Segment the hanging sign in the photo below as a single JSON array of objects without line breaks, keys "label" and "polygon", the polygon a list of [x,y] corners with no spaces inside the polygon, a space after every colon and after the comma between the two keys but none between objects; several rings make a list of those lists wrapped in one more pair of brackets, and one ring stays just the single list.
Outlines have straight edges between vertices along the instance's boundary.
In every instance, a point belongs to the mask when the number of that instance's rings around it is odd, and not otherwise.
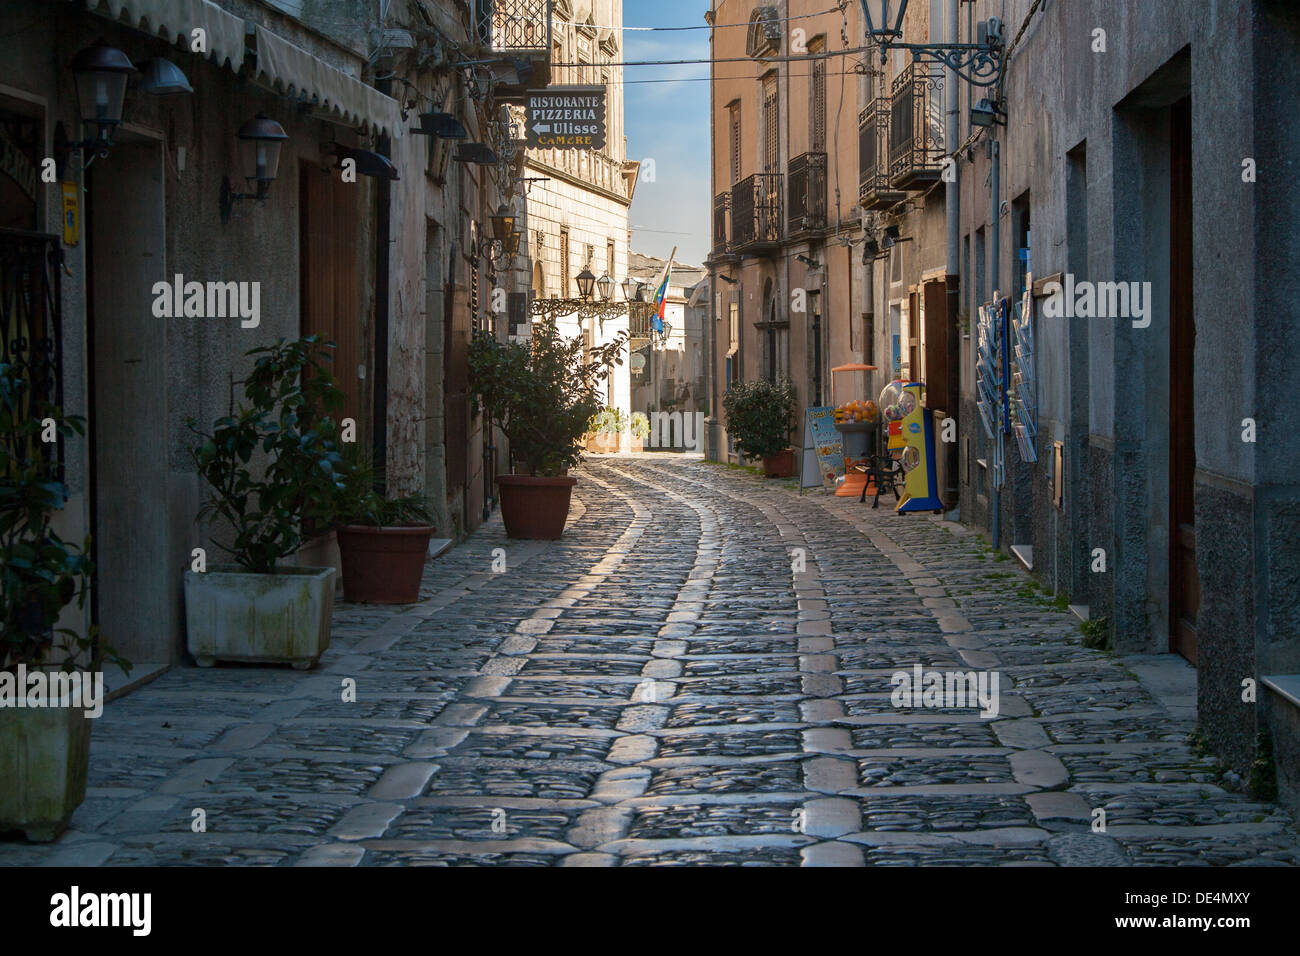
[{"label": "hanging sign", "polygon": [[842,438],[834,426],[834,407],[809,407],[806,412],[803,447],[803,461],[801,469],[801,488],[821,486],[828,490],[835,490],[835,479],[843,472],[844,464]]},{"label": "hanging sign", "polygon": [[587,149],[603,149],[606,144],[606,88],[602,85],[556,86],[526,92],[526,148]]}]

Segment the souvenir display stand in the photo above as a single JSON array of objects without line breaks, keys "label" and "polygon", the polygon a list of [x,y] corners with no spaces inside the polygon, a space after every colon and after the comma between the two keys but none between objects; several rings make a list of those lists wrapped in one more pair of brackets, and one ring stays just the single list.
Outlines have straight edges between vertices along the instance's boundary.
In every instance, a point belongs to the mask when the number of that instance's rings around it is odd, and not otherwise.
[{"label": "souvenir display stand", "polygon": [[831,400],[835,410],[835,429],[841,433],[844,459],[843,480],[837,483],[836,497],[862,496],[867,493],[869,461],[878,448],[879,411],[875,403],[869,400],[851,399],[842,405],[837,402],[836,376],[841,374],[864,373],[864,382],[860,394],[865,394],[865,374],[876,370],[875,366],[860,364],[851,364],[831,368]]}]

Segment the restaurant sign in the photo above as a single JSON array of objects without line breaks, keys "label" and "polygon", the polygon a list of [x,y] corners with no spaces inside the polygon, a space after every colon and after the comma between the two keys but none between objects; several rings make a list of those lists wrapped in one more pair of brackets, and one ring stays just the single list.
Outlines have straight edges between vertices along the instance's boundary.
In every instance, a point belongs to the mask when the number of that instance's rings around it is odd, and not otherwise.
[{"label": "restaurant sign", "polygon": [[606,88],[602,85],[556,86],[527,92],[526,105],[526,144],[527,148],[604,149],[606,142]]}]

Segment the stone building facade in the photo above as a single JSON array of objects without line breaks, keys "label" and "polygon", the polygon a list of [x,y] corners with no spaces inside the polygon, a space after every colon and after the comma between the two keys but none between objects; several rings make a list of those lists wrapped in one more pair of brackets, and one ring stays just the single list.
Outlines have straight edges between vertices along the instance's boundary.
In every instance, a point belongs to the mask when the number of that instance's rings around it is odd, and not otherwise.
[{"label": "stone building facade", "polygon": [[[72,499],[58,517],[59,531],[74,541],[91,535],[98,572],[90,607],[66,623],[81,629],[93,622],[132,664],[131,683],[146,680],[180,660],[184,645],[183,574],[197,546],[218,559],[225,530],[195,521],[206,491],[193,463],[187,417],[206,425],[229,411],[232,390],[253,363],[247,351],[313,332],[336,343],[334,370],[361,443],[385,466],[390,492],[427,491],[442,535],[457,537],[480,523],[491,503],[494,460],[468,398],[464,351],[475,326],[506,334],[506,316],[493,313],[491,290],[528,291],[526,262],[503,262],[480,234],[519,174],[510,163],[507,104],[522,92],[521,59],[534,65],[528,81],[545,86],[550,52],[544,44],[502,50],[499,15],[536,24],[538,17],[457,0],[298,2],[283,0],[19,0],[6,6],[0,65],[0,131],[7,160],[0,172],[0,245],[6,289],[28,282],[51,302],[37,331],[21,297],[3,296],[5,357],[24,335],[50,341],[59,368],[55,392],[66,412],[87,417],[88,439],[68,442],[62,461]],[[132,73],[111,150],[95,158],[66,144],[84,136],[71,61],[97,40],[109,44],[140,68],[161,57],[183,72],[191,91],[158,96],[141,87],[143,72]],[[160,317],[152,307],[154,284],[180,276],[186,281],[257,283],[261,311],[255,324],[235,317]],[[285,132],[276,178],[262,201],[240,200],[223,217],[222,178],[245,190],[236,130],[263,113]],[[328,532],[302,548],[297,563],[337,565],[337,547]],[[422,134],[423,116],[448,115],[464,138]],[[344,176],[340,150],[359,150],[371,175]],[[481,145],[497,160],[484,165],[459,160],[461,141]],[[517,0],[534,8],[545,25],[548,0]],[[383,176],[383,157],[396,175]]]},{"label": "stone building facade", "polygon": [[863,271],[859,263],[861,220],[857,199],[857,109],[863,77],[853,70],[854,60],[842,54],[864,30],[858,4],[831,11],[814,0],[789,0],[768,5],[732,0],[719,0],[705,16],[710,24],[713,234],[707,266],[712,293],[710,330],[709,457],[726,457],[728,444],[719,408],[731,381],[790,377],[798,393],[800,408],[829,402],[831,367],[862,361],[867,351]]},{"label": "stone building facade", "polygon": [[[995,128],[1001,183],[997,230],[993,226],[989,150],[979,141],[961,159],[962,310],[973,312],[997,290],[1015,299],[1030,288],[1037,429],[1030,452],[1007,448],[1005,482],[995,498],[987,467],[990,444],[977,415],[969,350],[962,359],[962,520],[989,529],[995,502],[1003,546],[1014,546],[1037,578],[1088,616],[1120,653],[1181,653],[1197,668],[1199,723],[1212,747],[1244,774],[1255,760],[1276,764],[1284,800],[1300,805],[1300,703],[1296,689],[1300,667],[1297,527],[1300,493],[1293,470],[1300,453],[1285,398],[1300,378],[1291,341],[1297,332],[1296,225],[1284,211],[1300,208],[1300,187],[1288,164],[1300,87],[1300,10],[1285,2],[1130,4],[1111,0],[1045,5],[1028,24],[1005,69],[1006,125]],[[970,17],[1004,16],[1010,41],[1029,14],[1029,1],[980,2]],[[1000,244],[998,273],[986,268],[995,234]],[[1075,301],[1058,308],[1069,289]]]},{"label": "stone building facade", "polygon": [[[578,298],[577,275],[586,267],[598,279],[608,276],[612,285],[611,300],[624,299],[622,283],[628,274],[629,231],[628,214],[637,183],[639,162],[628,160],[623,103],[622,0],[558,0],[553,9],[551,86],[604,86],[606,92],[605,143],[604,149],[528,149],[524,151],[524,180],[516,201],[525,235],[520,247],[529,264],[528,287],[534,299]],[[561,315],[557,326],[566,337],[582,336],[593,346],[603,345],[629,328],[625,310],[601,321]],[[628,361],[614,368],[606,383],[606,404],[631,413],[631,383]]]}]

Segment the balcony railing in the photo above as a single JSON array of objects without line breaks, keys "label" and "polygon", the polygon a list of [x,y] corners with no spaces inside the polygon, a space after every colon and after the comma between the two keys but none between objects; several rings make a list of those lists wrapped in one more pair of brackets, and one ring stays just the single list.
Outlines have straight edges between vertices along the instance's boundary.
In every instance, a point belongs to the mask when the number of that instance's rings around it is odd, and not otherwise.
[{"label": "balcony railing", "polygon": [[[18,397],[21,405],[19,417],[36,416],[38,403],[62,404],[61,276],[63,259],[60,236],[0,228],[0,363],[14,366],[27,386]],[[0,436],[11,456],[19,461],[42,462],[52,478],[60,478],[63,442],[42,442],[31,436],[15,433]]]},{"label": "balcony railing", "polygon": [[889,143],[889,162],[890,184],[896,189],[918,188],[940,178],[944,153],[943,74],[941,65],[913,61],[894,79],[891,92]]},{"label": "balcony railing", "polygon": [[885,208],[903,200],[907,195],[891,186],[887,159],[890,112],[890,103],[886,98],[880,97],[871,101],[859,115],[859,158],[860,204],[867,209],[878,209]]},{"label": "balcony railing", "polygon": [[517,80],[504,80],[499,74],[495,91],[500,102],[514,102],[521,99],[524,90],[546,87],[550,81],[552,0],[471,0],[474,39],[488,52],[508,57],[516,62]]},{"label": "balcony railing", "polygon": [[731,193],[725,192],[715,196],[713,211],[713,244],[712,248],[715,255],[726,253],[729,248],[731,237],[730,221],[731,201]]},{"label": "balcony railing", "polygon": [[782,173],[760,173],[749,176],[732,188],[732,252],[756,251],[763,245],[780,243],[785,219],[782,214]]},{"label": "balcony railing", "polygon": [[827,223],[827,155],[823,152],[810,152],[799,155],[789,162],[789,213],[788,228],[791,235],[824,229]]}]

